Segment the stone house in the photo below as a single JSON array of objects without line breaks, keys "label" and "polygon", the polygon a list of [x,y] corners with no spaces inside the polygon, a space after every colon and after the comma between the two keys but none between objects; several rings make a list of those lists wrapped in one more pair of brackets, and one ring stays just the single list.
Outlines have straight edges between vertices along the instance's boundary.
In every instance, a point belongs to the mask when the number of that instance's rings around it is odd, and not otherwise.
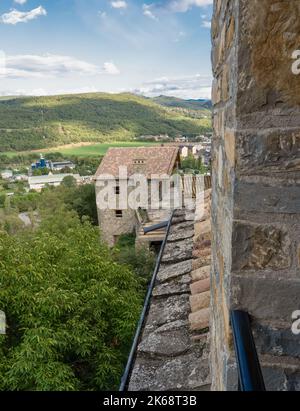
[{"label": "stone house", "polygon": [[[100,227],[103,239],[110,246],[115,245],[121,235],[135,232],[139,232],[140,225],[139,216],[136,210],[129,208],[125,209],[121,207],[119,202],[120,188],[125,182],[127,184],[128,178],[134,174],[141,174],[146,176],[149,188],[150,179],[152,175],[162,175],[171,176],[176,169],[180,161],[179,152],[177,147],[158,147],[118,148],[110,148],[103,159],[95,175],[97,199],[100,191],[104,184],[107,184],[107,174],[116,179],[114,190],[116,198],[116,208],[112,209],[101,209],[99,202],[97,200],[98,213]],[[165,214],[164,210],[158,210],[152,213],[151,210],[147,210],[148,223],[154,224],[164,220]],[[119,175],[119,166],[127,167],[127,178],[123,180]],[[162,240],[156,237],[153,242]],[[127,196],[131,190],[127,188]],[[163,233],[158,234],[163,237]]]}]

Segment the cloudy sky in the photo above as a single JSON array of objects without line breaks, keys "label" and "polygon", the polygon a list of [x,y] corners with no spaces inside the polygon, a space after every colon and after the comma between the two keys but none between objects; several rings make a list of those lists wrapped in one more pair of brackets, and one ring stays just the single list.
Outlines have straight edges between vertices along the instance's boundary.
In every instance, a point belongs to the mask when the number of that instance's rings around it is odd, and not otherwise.
[{"label": "cloudy sky", "polygon": [[213,0],[0,0],[0,95],[14,95],[18,94],[37,95],[100,91],[115,92],[131,91],[151,96],[163,94],[186,98],[209,98],[211,85],[210,48],[210,23]]}]

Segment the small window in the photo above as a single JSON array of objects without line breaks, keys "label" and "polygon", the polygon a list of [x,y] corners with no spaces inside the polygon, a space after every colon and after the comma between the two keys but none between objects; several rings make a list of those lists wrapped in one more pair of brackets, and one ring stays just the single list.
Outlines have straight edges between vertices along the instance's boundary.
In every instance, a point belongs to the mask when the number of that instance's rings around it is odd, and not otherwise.
[{"label": "small window", "polygon": [[123,216],[123,211],[121,210],[116,210],[115,214],[117,218],[122,218]]},{"label": "small window", "polygon": [[120,194],[120,186],[116,186],[115,189],[115,194],[118,195]]},{"label": "small window", "polygon": [[134,164],[138,165],[145,164],[145,160],[143,159],[136,159],[132,162],[134,162]]}]

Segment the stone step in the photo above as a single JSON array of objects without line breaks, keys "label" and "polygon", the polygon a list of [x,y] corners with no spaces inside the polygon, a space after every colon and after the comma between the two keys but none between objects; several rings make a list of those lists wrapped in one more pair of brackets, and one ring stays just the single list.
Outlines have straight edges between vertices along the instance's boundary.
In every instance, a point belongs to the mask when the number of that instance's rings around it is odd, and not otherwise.
[{"label": "stone step", "polygon": [[203,293],[190,296],[190,302],[192,314],[204,308],[209,308],[210,304],[210,291],[207,291]]},{"label": "stone step", "polygon": [[191,275],[193,283],[194,282],[205,279],[210,277],[211,266],[209,265],[202,267],[193,271],[192,271]]},{"label": "stone step", "polygon": [[210,290],[210,278],[205,278],[207,279],[200,280],[190,285],[191,293],[193,295],[194,295],[206,292]]},{"label": "stone step", "polygon": [[202,330],[209,327],[210,321],[210,310],[209,308],[205,308],[189,315],[190,327],[192,331],[201,330]]}]

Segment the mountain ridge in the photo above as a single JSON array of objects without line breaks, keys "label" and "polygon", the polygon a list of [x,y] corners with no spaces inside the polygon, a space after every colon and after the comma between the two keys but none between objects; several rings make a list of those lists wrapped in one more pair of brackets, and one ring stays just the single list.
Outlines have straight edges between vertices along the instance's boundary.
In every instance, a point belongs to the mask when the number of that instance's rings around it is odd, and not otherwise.
[{"label": "mountain ridge", "polygon": [[211,127],[210,118],[196,116],[188,111],[178,112],[176,107],[167,107],[154,101],[154,100],[128,93],[115,94],[101,93],[90,93],[86,94],[78,94],[38,97],[23,96],[19,97],[0,98],[0,151],[19,151],[53,147],[64,144],[84,142],[96,142],[129,141],[142,135],[159,134],[167,134],[174,136],[183,133],[196,134],[210,131]]}]

